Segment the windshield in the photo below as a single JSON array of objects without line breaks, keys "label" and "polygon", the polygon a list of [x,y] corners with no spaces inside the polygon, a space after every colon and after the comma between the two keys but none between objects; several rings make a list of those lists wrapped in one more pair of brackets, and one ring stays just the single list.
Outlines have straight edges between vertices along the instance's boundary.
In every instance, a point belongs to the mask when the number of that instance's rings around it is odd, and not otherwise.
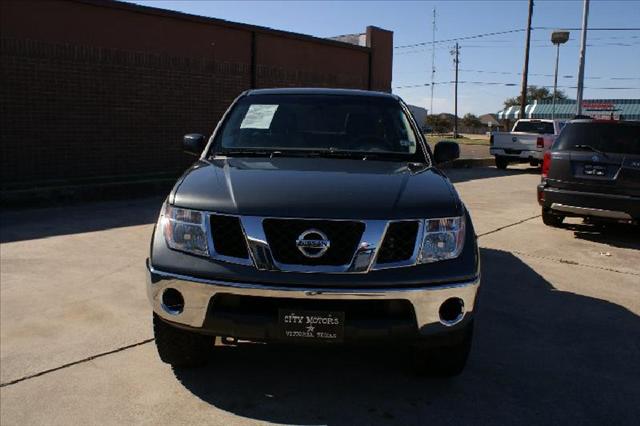
[{"label": "windshield", "polygon": [[519,121],[514,128],[514,132],[536,133],[539,134],[554,134],[554,129],[553,122],[529,121]]},{"label": "windshield", "polygon": [[257,151],[282,154],[327,153],[346,156],[353,154],[366,155],[392,159],[405,158],[411,161],[426,161],[407,116],[397,100],[383,97],[342,95],[288,95],[252,95],[241,98],[236,104],[216,137],[215,146],[216,153],[228,154]]},{"label": "windshield", "polygon": [[587,145],[596,150],[608,153],[614,153],[640,155],[640,124],[624,123],[611,122],[613,123],[592,122],[590,123],[568,123],[562,131],[554,145],[554,150],[565,150],[584,149],[579,145]]}]

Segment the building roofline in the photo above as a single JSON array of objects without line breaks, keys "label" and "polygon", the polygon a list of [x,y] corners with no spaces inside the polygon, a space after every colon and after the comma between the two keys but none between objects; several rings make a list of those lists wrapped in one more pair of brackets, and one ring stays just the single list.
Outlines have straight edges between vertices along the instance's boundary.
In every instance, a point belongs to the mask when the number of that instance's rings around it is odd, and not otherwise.
[{"label": "building roofline", "polygon": [[145,14],[206,24],[214,24],[220,26],[234,29],[274,35],[305,41],[312,41],[327,45],[366,52],[372,50],[367,47],[309,35],[305,34],[279,30],[267,27],[235,22],[225,20],[180,12],[121,1],[111,0],[66,0],[68,1],[98,7],[117,9],[129,12]]}]

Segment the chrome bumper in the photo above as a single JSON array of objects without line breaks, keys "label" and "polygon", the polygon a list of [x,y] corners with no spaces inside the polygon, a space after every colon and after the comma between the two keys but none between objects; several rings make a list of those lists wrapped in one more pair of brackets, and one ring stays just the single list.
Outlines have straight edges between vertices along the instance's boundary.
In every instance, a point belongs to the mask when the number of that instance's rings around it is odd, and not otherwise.
[{"label": "chrome bumper", "polygon": [[[475,306],[476,296],[480,283],[480,278],[470,281],[446,285],[417,288],[384,288],[366,289],[362,288],[344,289],[323,289],[279,287],[248,283],[228,282],[202,279],[159,271],[147,264],[147,293],[155,313],[166,320],[198,329],[203,326],[210,299],[217,293],[253,296],[307,299],[340,299],[344,300],[381,299],[408,300],[414,308],[419,331],[423,336],[454,329],[464,324],[470,318]],[[439,314],[439,309],[442,303],[452,297],[461,298],[464,304],[464,313],[458,320],[452,323],[441,322]],[[162,304],[162,294],[166,288],[176,289],[182,294],[185,304],[182,313],[173,313]]]},{"label": "chrome bumper", "polygon": [[533,150],[525,149],[517,153],[508,153],[502,148],[490,148],[490,155],[506,157],[515,159],[516,158],[524,160],[531,159],[542,160],[544,155],[543,149],[537,150]]},{"label": "chrome bumper", "polygon": [[628,213],[620,211],[608,210],[593,208],[573,206],[557,203],[552,203],[551,208],[552,210],[561,212],[574,214],[584,216],[590,216],[629,221],[633,219]]}]

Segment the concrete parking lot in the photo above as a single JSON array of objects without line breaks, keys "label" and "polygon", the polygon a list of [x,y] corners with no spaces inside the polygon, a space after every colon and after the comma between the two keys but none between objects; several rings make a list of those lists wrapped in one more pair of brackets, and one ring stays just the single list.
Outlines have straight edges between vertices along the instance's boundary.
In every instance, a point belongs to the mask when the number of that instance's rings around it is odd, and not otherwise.
[{"label": "concrete parking lot", "polygon": [[535,196],[538,171],[520,165],[504,172],[491,168],[450,170],[449,174],[471,212],[482,249],[483,280],[473,349],[466,371],[458,378],[447,380],[416,378],[407,370],[403,348],[321,349],[273,347],[253,344],[219,348],[210,366],[200,371],[175,371],[158,360],[152,339],[151,312],[145,296],[145,263],[151,230],[160,206],[161,198],[77,205],[69,208],[6,211],[1,214],[0,359],[1,363],[0,424],[252,424],[266,422],[293,424],[637,424],[640,413],[640,236],[637,229],[625,226],[598,228],[573,219],[561,230],[543,226]]}]

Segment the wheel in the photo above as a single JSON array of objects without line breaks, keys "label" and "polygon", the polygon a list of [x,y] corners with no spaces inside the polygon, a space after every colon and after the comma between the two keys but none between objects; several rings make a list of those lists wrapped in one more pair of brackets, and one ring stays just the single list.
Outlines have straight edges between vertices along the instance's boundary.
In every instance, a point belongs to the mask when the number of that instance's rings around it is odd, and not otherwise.
[{"label": "wheel", "polygon": [[530,166],[533,167],[539,167],[540,165],[540,161],[538,160],[530,160],[529,163]]},{"label": "wheel", "polygon": [[553,213],[548,209],[543,208],[542,211],[542,219],[544,224],[548,226],[555,227],[560,227],[564,219],[564,216]]},{"label": "wheel", "polygon": [[502,156],[496,156],[495,159],[495,163],[497,168],[503,170],[505,170],[509,164],[508,159]]},{"label": "wheel", "polygon": [[153,324],[156,347],[160,358],[163,362],[170,364],[174,367],[182,367],[186,368],[204,366],[207,362],[210,354],[212,350],[214,341],[212,337],[203,335],[174,327],[163,321],[154,312],[153,317]]},{"label": "wheel", "polygon": [[460,331],[461,337],[457,343],[444,346],[438,346],[432,347],[424,345],[416,345],[413,349],[413,368],[415,373],[421,376],[444,377],[453,377],[459,375],[464,370],[471,348],[473,329],[473,321],[471,321],[464,329]]}]

